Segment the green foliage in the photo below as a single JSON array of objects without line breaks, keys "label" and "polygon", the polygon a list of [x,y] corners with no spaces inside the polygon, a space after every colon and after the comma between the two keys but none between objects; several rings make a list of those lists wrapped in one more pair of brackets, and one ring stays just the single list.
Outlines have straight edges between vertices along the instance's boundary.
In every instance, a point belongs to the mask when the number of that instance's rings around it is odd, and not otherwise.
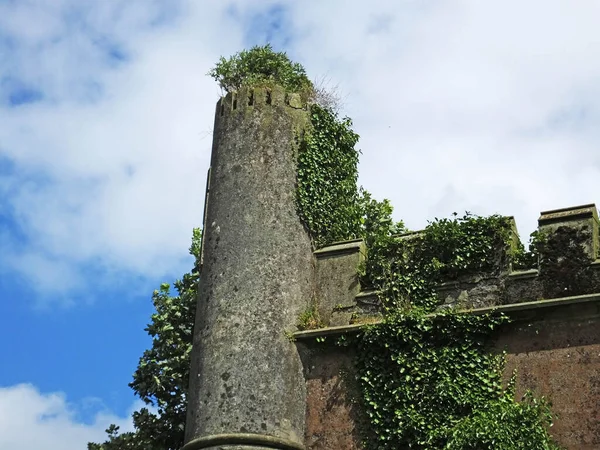
[{"label": "green foliage", "polygon": [[352,123],[349,118],[340,118],[330,109],[315,104],[311,106],[311,126],[301,142],[298,158],[298,173],[296,197],[299,215],[309,232],[317,248],[341,241],[357,238],[366,239],[367,247],[376,240],[386,239],[391,235],[405,230],[403,223],[394,223],[391,217],[392,207],[388,200],[378,201],[373,198],[370,193],[362,188],[357,189],[359,151],[354,148],[360,137],[351,129]]},{"label": "green foliage", "polygon": [[367,326],[359,342],[359,354],[357,367],[364,397],[363,403],[370,420],[372,437],[366,443],[368,449],[381,450],[404,448],[425,449],[470,449],[474,450],[519,449],[557,449],[547,431],[551,418],[548,406],[543,399],[537,402],[529,392],[524,403],[514,402],[514,379],[505,390],[502,383],[504,357],[491,352],[487,347],[490,334],[500,325],[508,321],[504,315],[492,314],[479,316],[451,311],[427,315],[421,310],[412,310],[407,313],[390,313],[381,324]]},{"label": "green foliage", "polygon": [[408,314],[390,314],[382,324],[368,327],[361,342],[358,368],[360,372],[365,404],[376,439],[369,446],[374,449],[395,449],[400,448],[439,449],[443,447],[456,424],[462,419],[469,416],[474,410],[499,399],[503,392],[498,367],[500,363],[499,357],[486,352],[485,341],[491,331],[506,320],[503,316],[488,315],[480,317],[466,314],[445,313],[434,317],[412,312]]},{"label": "green foliage", "polygon": [[538,268],[540,251],[546,243],[547,238],[546,234],[537,230],[531,233],[527,252],[523,245],[519,242],[514,255],[513,264],[513,268],[522,270],[529,269]]},{"label": "green foliage", "polygon": [[300,143],[300,149],[298,157],[298,183],[296,195],[299,214],[310,233],[317,248],[338,241],[358,237],[360,228],[360,213],[357,188],[357,176],[358,153],[354,148],[359,136],[351,130],[351,119],[339,119],[331,110],[312,104],[311,111],[311,128]]},{"label": "green foliage", "polygon": [[504,261],[499,260],[499,255],[505,254],[510,244],[511,223],[508,218],[496,215],[485,217],[480,217],[468,213],[462,217],[455,215],[450,219],[434,219],[422,232],[396,235],[389,231],[393,229],[399,230],[400,226],[391,227],[391,208],[384,202],[376,208],[378,221],[373,221],[373,226],[368,228],[366,237],[368,249],[367,257],[362,271],[363,283],[371,286],[377,290],[385,307],[394,310],[399,308],[404,310],[416,307],[430,309],[436,306],[438,301],[435,289],[440,282],[451,280],[468,273],[499,270]]},{"label": "green foliage", "polygon": [[323,323],[320,317],[316,304],[313,304],[302,313],[300,315],[298,319],[297,326],[298,330],[302,331],[303,330],[315,329],[323,327]]},{"label": "green foliage", "polygon": [[511,234],[511,224],[508,218],[497,215],[482,217],[467,213],[462,217],[457,217],[456,212],[453,219],[436,219],[426,227],[422,244],[425,248],[419,259],[433,260],[438,267],[438,271],[441,277],[448,279],[452,279],[467,272],[490,271],[498,270],[502,262],[497,259],[509,249]]},{"label": "green foliage", "polygon": [[143,446],[139,441],[135,433],[129,432],[119,434],[119,427],[113,424],[105,430],[109,439],[102,444],[94,443],[88,443],[87,448],[89,450],[140,450],[145,449],[154,450],[154,448],[150,446]]},{"label": "green foliage", "polygon": [[586,228],[576,228],[561,226],[539,244],[540,252],[540,280],[542,284],[545,298],[552,298],[592,293],[594,289],[593,278],[593,270],[590,266],[591,259],[584,249],[584,245],[590,241],[590,230]]},{"label": "green foliage", "polygon": [[546,403],[537,401],[530,395],[525,403],[514,402],[514,390],[502,387],[503,358],[490,351],[486,345],[492,332],[508,319],[500,315],[470,315],[451,310],[435,311],[438,304],[436,289],[440,282],[477,272],[499,272],[507,263],[501,255],[511,255],[511,221],[501,216],[480,217],[470,214],[449,219],[435,219],[421,232],[394,236],[389,203],[371,202],[370,219],[365,238],[368,244],[367,258],[362,269],[363,280],[377,290],[386,312],[384,323],[368,326],[360,341],[358,371],[371,428],[367,444],[369,449],[379,450],[403,448],[426,449],[555,449],[547,431],[550,417]]},{"label": "green foliage", "polygon": [[459,422],[454,428],[445,447],[446,450],[560,450],[559,446],[552,442],[547,430],[552,424],[552,415],[548,404],[545,399],[537,400],[529,390],[521,402],[513,402],[514,392],[509,389],[499,400],[490,402],[480,409],[475,410],[473,414]]},{"label": "green foliage", "polygon": [[178,295],[172,296],[169,283],[163,283],[159,290],[155,290],[152,298],[155,310],[151,317],[151,322],[145,329],[153,339],[151,348],[145,351],[140,360],[132,381],[129,385],[144,402],[157,410],[156,414],[145,407],[133,414],[134,432],[118,434],[118,427],[112,426],[107,430],[108,440],[102,444],[88,443],[88,450],[177,450],[183,446],[184,429],[186,410],[186,398],[189,375],[190,361],[197,296],[198,273],[196,269],[200,256],[201,230],[194,228],[190,253],[197,259],[193,270],[174,283]]},{"label": "green foliage", "polygon": [[[370,248],[376,245],[381,245],[381,242],[393,239],[393,236],[407,231],[402,222],[394,222],[392,218],[393,208],[389,200],[385,199],[382,201],[375,200],[369,192],[361,188],[359,194],[359,206],[361,218],[361,236],[365,241],[367,248]],[[382,253],[391,254],[387,251],[382,251]]]},{"label": "green foliage", "polygon": [[584,247],[590,240],[590,231],[585,228],[577,228],[561,226],[551,233],[540,231],[536,231],[531,234],[528,252],[522,247],[518,249],[513,262],[513,267],[519,269],[527,269],[536,268],[540,269],[539,278],[542,285],[543,294],[545,298],[552,298],[591,293],[594,289],[595,281],[593,271],[590,267],[591,257],[585,252]]},{"label": "green foliage", "polygon": [[[297,198],[298,211],[316,246],[321,247],[338,241],[362,237],[367,245],[367,256],[361,270],[362,282],[376,289],[385,308],[386,317],[383,323],[369,326],[358,340],[358,369],[364,400],[371,427],[366,445],[373,450],[406,448],[425,449],[513,449],[556,449],[547,432],[550,415],[546,405],[530,397],[526,403],[515,403],[513,390],[502,387],[503,357],[488,351],[486,343],[494,329],[507,320],[505,316],[460,314],[450,310],[431,315],[438,305],[436,289],[440,282],[477,272],[499,273],[509,262],[502,258],[520,258],[526,262],[534,258],[513,247],[511,220],[501,216],[480,217],[470,214],[449,219],[435,219],[420,233],[407,233],[403,224],[393,222],[390,201],[378,202],[364,189],[356,190],[358,153],[354,148],[359,136],[352,132],[350,119],[340,119],[330,109],[312,105],[311,110],[311,129],[300,143]],[[305,329],[319,327],[315,306],[299,317],[298,328]],[[338,345],[349,345],[344,339]]]},{"label": "green foliage", "polygon": [[262,46],[256,46],[248,50],[244,50],[227,59],[222,57],[213,69],[207,74],[217,81],[222,89],[228,92],[236,91],[243,86],[253,87],[258,86],[270,86],[276,84],[283,86],[289,92],[312,93],[313,88],[311,82],[306,75],[305,70],[301,64],[292,62],[284,52],[275,52],[269,44]]},{"label": "green foliage", "polygon": [[[447,311],[430,316],[438,304],[436,288],[440,282],[479,272],[498,273],[510,262],[503,259],[518,256],[512,245],[512,222],[503,216],[478,217],[469,213],[449,219],[435,219],[420,233],[407,233],[402,223],[393,222],[390,201],[377,201],[366,191],[356,189],[358,154],[354,148],[359,137],[352,132],[350,119],[339,120],[329,109],[313,106],[311,110],[312,129],[301,144],[298,165],[297,208],[317,247],[356,237],[365,239],[368,251],[361,273],[362,281],[377,290],[387,314],[383,324],[370,326],[359,341],[359,357],[358,370],[371,426],[369,449],[415,448],[419,449],[460,448],[463,443],[473,449],[498,448],[517,448],[554,449],[546,429],[548,413],[544,402],[515,403],[512,390],[502,388],[503,358],[488,351],[485,344],[492,331],[507,319],[498,315],[475,316]],[[300,317],[300,329],[315,328],[315,317],[311,309]],[[525,433],[521,421],[530,425]],[[489,430],[489,436],[482,436],[482,430]]]},{"label": "green foliage", "polygon": [[[547,403],[527,393],[523,402],[514,402],[514,378],[506,389],[502,383],[504,358],[488,350],[487,343],[493,331],[508,319],[498,314],[479,315],[463,314],[451,310],[433,313],[438,305],[435,287],[443,280],[450,280],[470,273],[499,271],[507,262],[498,259],[507,253],[516,267],[529,267],[537,263],[539,254],[565,254],[561,244],[578,241],[574,235],[553,243],[534,235],[528,253],[522,247],[514,249],[510,240],[511,223],[502,216],[479,217],[469,214],[449,219],[435,219],[420,233],[408,233],[401,222],[393,222],[390,201],[377,201],[366,191],[357,189],[359,152],[355,148],[358,138],[348,118],[340,119],[331,107],[319,106],[318,95],[301,65],[291,62],[285,53],[276,53],[267,45],[240,52],[228,59],[222,58],[209,73],[227,93],[243,87],[282,85],[286,90],[298,92],[317,102],[311,106],[311,126],[300,142],[296,199],[299,215],[317,247],[357,237],[365,239],[368,251],[361,273],[362,282],[376,288],[387,314],[382,324],[368,325],[354,343],[358,348],[357,366],[364,403],[371,427],[366,447],[373,450],[401,449],[494,450],[525,449],[553,450],[558,448],[548,434],[551,416]],[[108,440],[102,444],[88,443],[88,450],[173,450],[182,445],[198,274],[196,268],[174,284],[179,295],[172,297],[167,283],[152,295],[156,311],[147,330],[153,338],[152,348],[144,352],[130,385],[143,400],[157,409],[157,415],[145,408],[133,414],[135,432],[119,434],[115,425],[107,428]],[[583,262],[581,245],[570,248],[575,264],[545,256],[540,264],[556,269],[555,273],[577,276]],[[298,328],[307,329],[321,326],[316,305],[312,306],[299,317]],[[191,251],[198,259],[201,239],[199,230],[195,230]],[[339,339],[338,345],[349,345],[349,340]]]}]

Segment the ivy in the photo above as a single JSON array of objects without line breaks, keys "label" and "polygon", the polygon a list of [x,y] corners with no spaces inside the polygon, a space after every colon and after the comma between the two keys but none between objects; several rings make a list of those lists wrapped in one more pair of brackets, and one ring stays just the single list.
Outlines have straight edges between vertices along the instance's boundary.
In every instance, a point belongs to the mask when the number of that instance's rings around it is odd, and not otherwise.
[{"label": "ivy", "polygon": [[[385,314],[383,323],[367,326],[354,343],[358,348],[357,369],[365,407],[371,427],[366,444],[369,449],[507,449],[549,450],[557,448],[546,431],[552,418],[545,399],[537,400],[528,392],[523,402],[514,402],[514,377],[506,388],[503,384],[504,356],[490,351],[489,344],[495,330],[509,319],[499,314],[473,315],[451,310],[436,311],[439,303],[435,289],[440,282],[479,272],[498,273],[511,262],[516,266],[529,266],[537,262],[541,240],[532,242],[529,253],[512,243],[512,225],[507,218],[499,216],[481,217],[469,214],[431,221],[423,232],[409,233],[401,222],[393,221],[390,201],[377,201],[366,191],[357,187],[359,153],[355,148],[359,136],[354,132],[350,118],[340,118],[332,107],[319,101],[314,88],[301,65],[291,62],[284,53],[275,53],[268,45],[241,52],[228,59],[222,58],[210,73],[227,93],[245,86],[281,84],[286,90],[300,92],[310,103],[310,127],[299,140],[296,200],[298,213],[317,248],[339,241],[361,237],[367,243],[367,256],[360,270],[361,281],[378,292]],[[321,326],[315,303],[299,317],[298,326],[303,329]],[[341,340],[341,345],[349,345],[348,340]]]},{"label": "ivy", "polygon": [[[401,222],[394,222],[389,200],[377,201],[363,188],[357,189],[358,153],[355,148],[359,136],[352,131],[350,118],[340,119],[331,109],[312,104],[310,129],[300,142],[296,199],[299,214],[317,248],[336,242],[359,237],[365,240],[368,254],[360,270],[362,285],[376,289],[386,314],[382,323],[368,326],[354,344],[358,347],[357,372],[363,396],[363,404],[370,421],[366,448],[374,450],[406,448],[421,449],[521,449],[543,450],[556,448],[547,431],[552,416],[544,399],[538,401],[529,392],[524,402],[514,402],[514,384],[503,387],[504,358],[489,349],[492,332],[509,319],[501,314],[471,315],[452,310],[436,311],[439,301],[435,290],[439,283],[477,272],[498,274],[511,262],[518,259],[527,263],[537,257],[526,253],[512,243],[512,223],[508,218],[497,215],[482,217],[468,213],[447,219],[435,219],[421,232],[409,233]],[[300,316],[298,326],[302,329],[320,326],[314,305]],[[349,345],[344,339],[340,345]]]},{"label": "ivy", "polygon": [[531,233],[528,248],[526,251],[523,244],[519,242],[514,254],[513,264],[513,268],[518,270],[537,269],[539,264],[540,251],[541,251],[546,243],[548,237],[546,233],[537,230]]},{"label": "ivy", "polygon": [[475,410],[473,414],[459,422],[454,428],[445,447],[446,450],[478,450],[483,449],[506,450],[560,450],[559,446],[552,442],[547,430],[552,424],[552,416],[548,402],[544,399],[537,400],[530,391],[526,392],[521,402],[514,402],[514,389],[511,385],[498,400],[492,401],[483,407]]},{"label": "ivy", "polygon": [[517,250],[512,266],[517,269],[539,269],[539,278],[544,298],[552,298],[586,294],[594,292],[595,278],[591,265],[592,259],[585,251],[584,247],[590,240],[591,231],[586,228],[575,228],[562,226],[550,233],[546,231],[536,231],[531,234],[528,252],[522,246]]},{"label": "ivy", "polygon": [[[390,201],[377,201],[364,189],[356,189],[358,153],[354,148],[359,136],[352,132],[350,119],[340,119],[329,109],[314,105],[311,109],[311,128],[299,146],[297,199],[298,211],[317,248],[344,239],[360,237],[366,241],[367,256],[361,270],[362,284],[376,289],[386,312],[383,323],[369,326],[356,343],[358,347],[357,371],[363,395],[363,403],[370,421],[367,448],[377,450],[404,448],[425,449],[557,449],[547,431],[551,418],[547,403],[528,394],[524,402],[514,402],[514,386],[503,387],[504,358],[490,350],[488,344],[494,330],[509,319],[500,315],[470,315],[447,310],[432,315],[439,303],[436,292],[439,283],[477,272],[498,273],[510,262],[520,257],[525,261],[537,257],[526,255],[512,244],[512,223],[508,218],[496,215],[481,217],[468,213],[447,219],[435,219],[420,233],[408,233],[402,222],[393,221]],[[314,312],[310,309],[298,319],[300,328],[310,328],[314,321]]]},{"label": "ivy", "polygon": [[358,173],[357,169],[359,153],[354,149],[359,137],[351,128],[352,122],[347,118],[341,119],[329,109],[313,104],[310,110],[310,128],[301,141],[298,157],[298,172],[296,198],[299,214],[310,234],[317,248],[338,241],[359,237],[361,223],[361,213],[358,193],[356,185]]},{"label": "ivy", "polygon": [[[449,314],[433,317],[413,313],[389,315],[382,324],[368,328],[360,344],[359,368],[366,408],[377,440],[371,443],[371,448],[384,449],[411,448],[443,448],[454,425],[471,412],[489,401],[498,399],[502,392],[498,374],[495,369],[498,364],[497,357],[484,352],[483,339],[489,331],[502,322],[503,318],[490,316],[483,318],[467,315]],[[472,339],[464,339],[467,334]]]},{"label": "ivy", "polygon": [[590,266],[591,259],[584,249],[584,245],[590,241],[590,230],[586,228],[580,229],[562,226],[556,229],[551,235],[545,237],[539,245],[540,251],[540,280],[542,284],[545,297],[551,298],[592,293],[594,289],[593,278],[593,270]]},{"label": "ivy", "polygon": [[[359,137],[353,130],[350,118],[339,118],[328,97],[310,82],[303,67],[268,45],[242,51],[227,59],[222,58],[209,73],[227,93],[243,87],[282,85],[288,92],[300,92],[310,104],[310,128],[299,142],[296,202],[298,212],[316,247],[358,237],[364,239],[369,252],[360,271],[362,284],[376,289],[386,312],[382,323],[366,326],[352,344],[358,348],[357,373],[370,426],[366,448],[373,450],[401,449],[492,450],[558,450],[547,431],[553,419],[547,402],[527,392],[521,402],[515,402],[514,376],[505,388],[503,381],[504,357],[488,348],[495,331],[509,319],[500,314],[472,315],[453,310],[435,311],[439,303],[435,290],[439,282],[478,272],[495,272],[508,262],[522,269],[540,265],[547,274],[545,289],[559,289],[552,282],[554,276],[575,281],[572,291],[581,290],[581,274],[588,261],[581,247],[585,232],[560,231],[552,241],[534,233],[528,251],[511,243],[511,223],[502,216],[481,217],[470,214],[431,221],[423,232],[409,233],[401,222],[394,222],[389,200],[377,201],[366,190],[357,188],[359,152],[355,148]],[[146,403],[157,406],[159,417],[145,408],[133,414],[135,432],[119,434],[116,425],[107,428],[108,442],[87,445],[91,449],[179,448],[182,444],[192,330],[198,276],[197,267],[175,284],[179,296],[173,298],[166,284],[152,295],[156,310],[146,331],[154,338],[152,348],[144,353],[130,385]],[[311,328],[321,325],[316,304],[311,304],[298,320],[299,328]],[[191,252],[198,258],[201,234],[195,229]],[[339,338],[338,345],[351,345],[349,339]],[[570,258],[552,257],[565,254],[568,249]]]},{"label": "ivy", "polygon": [[495,354],[488,349],[489,336],[500,325],[507,322],[506,316],[495,314],[478,316],[450,311],[428,316],[421,310],[407,313],[389,314],[381,324],[368,326],[359,342],[359,355],[357,364],[363,395],[363,404],[370,420],[372,437],[367,443],[367,449],[380,450],[404,448],[427,449],[471,449],[475,450],[520,449],[557,449],[546,432],[551,419],[548,406],[544,400],[538,401],[528,392],[525,403],[514,402],[514,381],[505,389],[502,382],[504,356]]},{"label": "ivy", "polygon": [[366,444],[367,449],[382,450],[403,448],[424,449],[471,449],[475,450],[516,449],[546,450],[559,448],[552,441],[547,430],[551,420],[550,408],[544,399],[538,400],[529,392],[522,403],[514,400],[514,379],[505,389],[503,385],[504,357],[493,352],[489,345],[496,329],[508,321],[506,316],[495,314],[473,315],[450,309],[439,311],[436,287],[442,282],[478,272],[499,273],[515,256],[512,240],[512,224],[509,219],[498,215],[482,217],[467,213],[460,218],[456,213],[450,219],[434,219],[422,232],[394,235],[389,204],[385,202],[377,205],[371,216],[376,218],[365,237],[368,244],[367,258],[362,269],[362,281],[376,289],[384,308],[385,315],[382,323],[368,326],[358,342],[359,348],[357,370],[371,427]]},{"label": "ivy", "polygon": [[391,208],[385,203],[378,208],[385,218],[378,221],[383,225],[380,229],[369,230],[366,236],[368,251],[366,260],[361,272],[363,284],[375,288],[378,292],[384,307],[391,310],[421,307],[430,310],[438,304],[436,288],[439,283],[450,280],[469,273],[498,271],[506,261],[502,260],[502,255],[510,254],[511,224],[508,218],[496,215],[485,217],[481,217],[467,213],[461,218],[456,213],[452,219],[434,219],[422,232],[394,235],[390,230],[397,231],[401,229],[401,223],[391,227]]}]

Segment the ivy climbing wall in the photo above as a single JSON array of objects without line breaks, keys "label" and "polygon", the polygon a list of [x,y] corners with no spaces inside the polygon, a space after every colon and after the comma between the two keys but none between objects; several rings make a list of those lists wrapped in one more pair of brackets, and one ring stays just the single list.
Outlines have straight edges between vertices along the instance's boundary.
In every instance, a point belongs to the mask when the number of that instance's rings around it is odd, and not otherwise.
[{"label": "ivy climbing wall", "polygon": [[[600,332],[600,296],[591,296],[585,301],[553,307],[520,310],[523,320],[502,326],[495,337],[493,349],[499,353],[507,351],[504,375],[505,383],[516,369],[516,395],[519,399],[529,389],[539,396],[550,398],[552,410],[556,417],[549,432],[563,448],[577,450],[592,450],[600,448]],[[305,372],[307,391],[307,429],[305,442],[307,449],[363,449],[362,442],[369,434],[369,426],[362,407],[360,389],[356,386],[354,363],[355,353],[352,348],[336,346],[337,335],[329,334],[325,342],[317,343],[312,340],[300,340],[299,345],[304,353]]]},{"label": "ivy climbing wall", "polygon": [[[396,359],[411,354],[404,350],[385,356],[390,339],[379,339],[384,333],[411,334],[417,328],[426,334],[429,327],[437,326],[434,318],[452,310],[445,321],[454,324],[458,340],[442,338],[440,348],[461,351],[451,355],[467,384],[463,390],[468,391],[469,361],[483,357],[479,372],[472,371],[474,399],[465,394],[453,395],[450,404],[462,395],[466,407],[476,410],[479,398],[514,397],[517,401],[525,396],[525,401],[498,410],[521,421],[547,417],[552,443],[543,437],[544,427],[531,421],[531,434],[541,433],[529,442],[497,430],[488,430],[503,440],[502,445],[480,448],[558,448],[590,450],[600,448],[600,267],[598,263],[598,217],[594,204],[542,212],[530,251],[514,256],[516,226],[510,218],[503,222],[508,244],[494,249],[495,255],[479,270],[450,273],[435,288],[437,303],[436,310],[416,319],[409,316],[397,328],[383,327],[365,346],[365,324],[384,322],[389,310],[377,291],[360,277],[360,271],[370,250],[359,239],[329,246],[316,250],[317,298],[316,311],[319,316],[319,328],[297,332],[294,336],[303,361],[307,389],[306,444],[307,449],[342,449],[395,448],[401,442],[420,442],[415,448],[448,448],[479,448],[468,446],[468,427],[489,426],[476,414],[466,421],[453,418],[460,425],[436,436],[435,431],[427,431],[427,417],[423,421],[423,435],[392,434],[404,422],[390,420],[385,410],[394,407],[403,418],[402,401],[385,403],[385,397],[403,391],[414,401],[415,410],[431,408],[434,417],[437,401],[410,389],[432,387],[428,380],[419,380],[416,384],[404,370],[412,364],[399,363],[392,378],[384,382],[385,373],[365,375],[365,367],[370,370],[396,364]],[[444,366],[444,352],[433,351],[414,366],[415,372],[435,379],[436,364]],[[493,329],[480,348],[477,337],[472,344],[457,346],[461,336],[477,336],[483,323]],[[390,360],[378,366],[373,355],[364,356],[366,347]],[[419,242],[419,232],[395,236],[399,240]],[[500,358],[501,380],[494,380],[494,357]],[[419,336],[402,341],[417,346],[430,344]],[[380,382],[393,387],[378,397],[376,386]],[[443,325],[432,336],[448,334],[449,326]],[[491,317],[486,322],[459,318],[463,317]],[[439,409],[453,410],[439,398]],[[460,386],[449,383],[444,388],[461,390]],[[511,447],[511,438],[520,441]],[[378,422],[390,421],[378,428]],[[439,358],[432,365],[429,358]]]},{"label": "ivy climbing wall", "polygon": [[[302,429],[305,449],[422,450],[543,450],[600,448],[598,403],[600,287],[598,215],[594,204],[544,212],[526,251],[511,217],[465,215],[431,221],[424,231],[409,232],[401,222],[393,222],[390,202],[377,200],[357,185],[359,152],[351,120],[337,116],[335,97],[313,86],[302,67],[267,45],[222,58],[210,74],[228,94],[217,110],[213,166],[205,228],[206,240],[198,318],[192,365],[191,392],[196,394],[187,420],[187,450],[244,443],[245,448],[302,448]],[[281,174],[268,166],[283,155],[285,160]],[[306,428],[301,413],[306,388]],[[226,360],[221,357],[233,348],[239,353]]]}]

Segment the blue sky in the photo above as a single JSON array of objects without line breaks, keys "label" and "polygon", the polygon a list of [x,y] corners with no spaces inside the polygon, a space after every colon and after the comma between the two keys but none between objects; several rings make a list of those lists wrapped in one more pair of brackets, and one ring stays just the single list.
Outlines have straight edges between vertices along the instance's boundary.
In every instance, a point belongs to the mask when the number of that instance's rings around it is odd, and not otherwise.
[{"label": "blue sky", "polygon": [[143,330],[152,311],[151,294],[163,281],[174,281],[190,268],[189,248],[192,228],[200,224],[206,172],[209,163],[214,106],[221,92],[206,74],[219,57],[267,41],[304,64],[311,77],[342,94],[343,112],[353,118],[362,152],[359,181],[379,198],[391,198],[396,216],[414,230],[424,226],[428,219],[465,211],[514,215],[524,241],[535,227],[539,211],[597,201],[595,180],[599,179],[600,33],[596,23],[600,8],[595,1],[579,1],[576,7],[558,0],[469,2],[417,1],[277,1],[107,0],[99,3],[76,0],[0,0],[0,302],[2,309],[0,335],[0,448],[67,450],[85,448],[86,441],[102,439],[105,426],[114,421],[128,429],[130,412],[139,406],[126,384],[149,340]]}]

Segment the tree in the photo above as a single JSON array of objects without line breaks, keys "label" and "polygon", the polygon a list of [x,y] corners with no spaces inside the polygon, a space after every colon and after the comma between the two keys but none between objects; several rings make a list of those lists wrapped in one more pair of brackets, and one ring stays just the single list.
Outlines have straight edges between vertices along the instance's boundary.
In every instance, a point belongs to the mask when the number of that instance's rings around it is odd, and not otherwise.
[{"label": "tree", "polygon": [[160,289],[154,291],[152,298],[155,310],[151,317],[151,321],[145,330],[153,339],[151,348],[145,351],[140,359],[132,381],[129,385],[144,402],[156,409],[156,414],[145,407],[133,414],[134,431],[118,434],[119,426],[111,425],[106,431],[109,438],[103,444],[89,443],[88,450],[177,450],[183,446],[187,393],[197,296],[198,272],[202,231],[197,227],[193,232],[190,254],[195,257],[195,264],[192,270],[174,283],[177,295],[172,297],[169,283],[161,284]]}]

